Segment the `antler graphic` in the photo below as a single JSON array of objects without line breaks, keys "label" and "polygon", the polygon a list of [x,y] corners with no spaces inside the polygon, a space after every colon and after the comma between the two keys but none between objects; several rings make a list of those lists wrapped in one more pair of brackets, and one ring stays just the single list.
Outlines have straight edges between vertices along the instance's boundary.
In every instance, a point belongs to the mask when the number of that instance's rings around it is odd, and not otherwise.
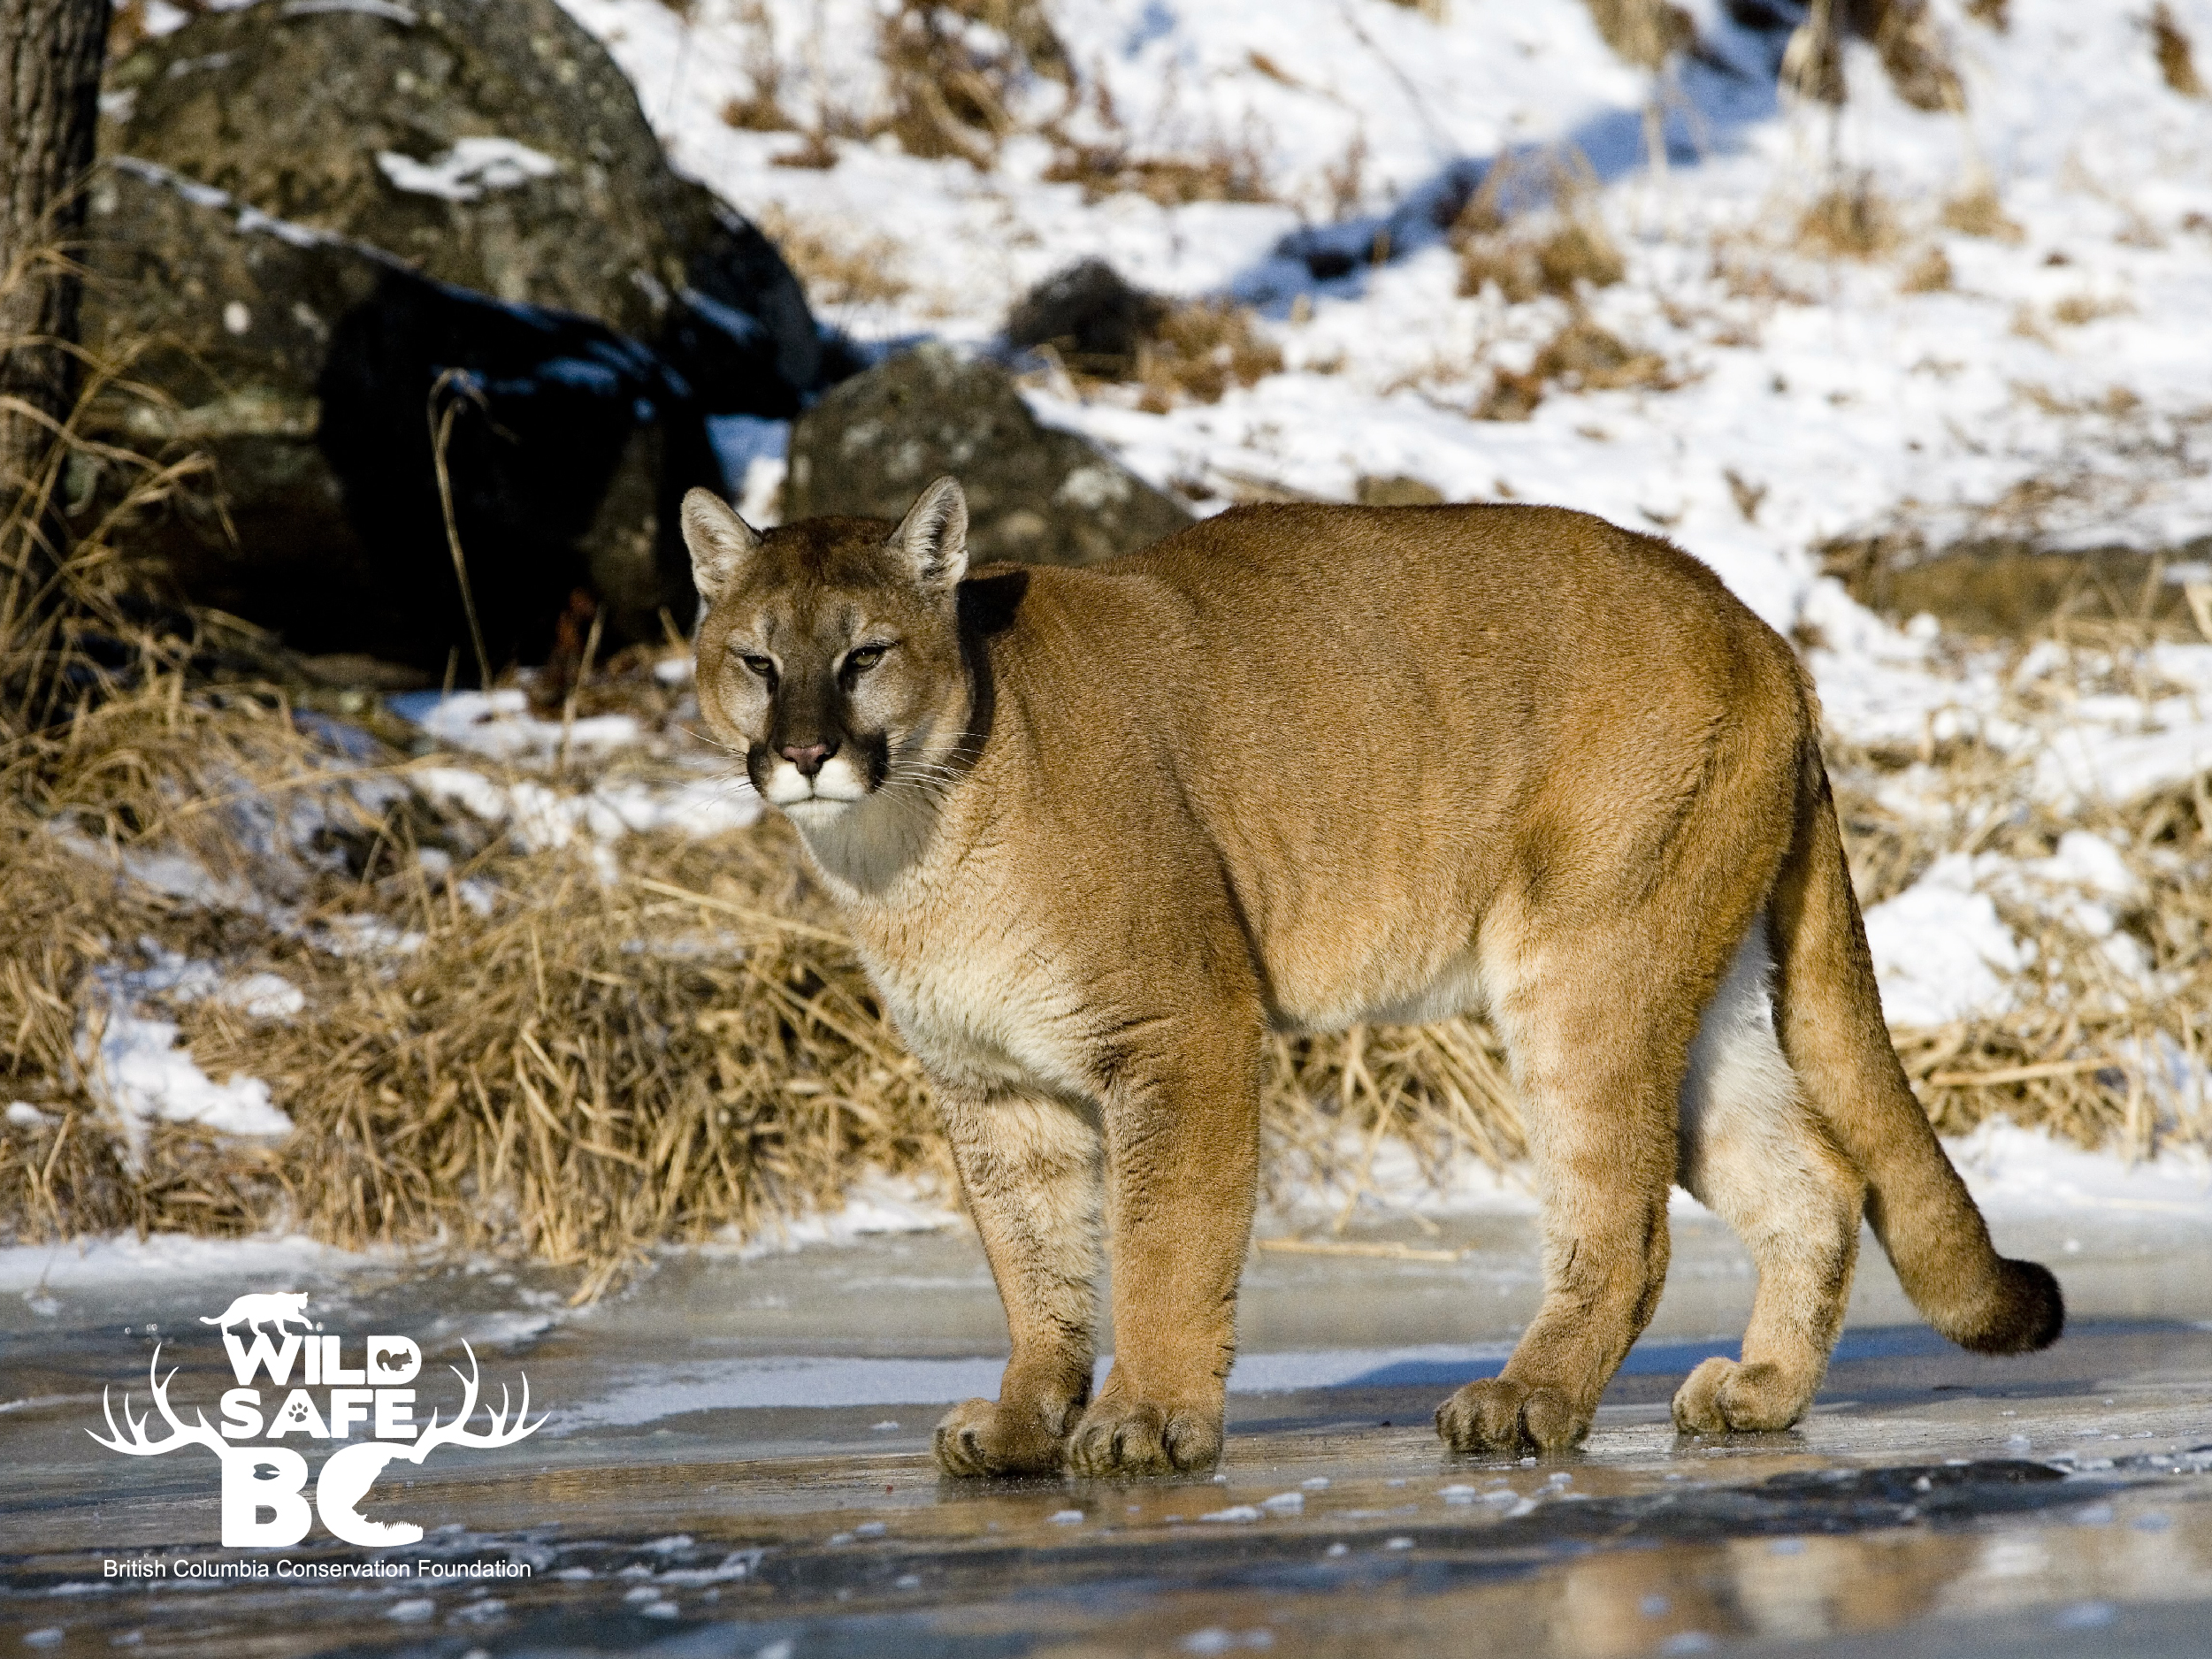
[{"label": "antler graphic", "polygon": [[165,1379],[158,1374],[159,1343],[149,1364],[149,1380],[156,1406],[173,1433],[160,1442],[149,1440],[145,1432],[149,1418],[132,1415],[126,1392],[124,1413],[131,1432],[127,1440],[115,1423],[106,1388],[103,1392],[103,1412],[112,1438],[105,1438],[89,1428],[86,1432],[96,1441],[112,1450],[132,1456],[157,1456],[188,1444],[202,1445],[226,1457],[234,1449],[205,1420],[203,1411],[195,1408],[196,1428],[181,1422],[169,1404],[166,1389],[180,1368],[173,1368]]},{"label": "antler graphic", "polygon": [[454,1418],[442,1424],[435,1413],[422,1431],[408,1456],[418,1464],[430,1450],[445,1444],[462,1444],[482,1449],[494,1448],[519,1441],[542,1426],[549,1413],[532,1423],[527,1420],[529,1396],[526,1373],[523,1378],[520,1402],[511,1426],[509,1422],[509,1402],[508,1388],[501,1384],[501,1403],[497,1412],[485,1405],[491,1426],[483,1433],[470,1432],[466,1426],[477,1407],[479,1365],[471,1346],[464,1340],[463,1344],[471,1362],[469,1372],[463,1373],[458,1366],[448,1367],[464,1382],[464,1397]]}]

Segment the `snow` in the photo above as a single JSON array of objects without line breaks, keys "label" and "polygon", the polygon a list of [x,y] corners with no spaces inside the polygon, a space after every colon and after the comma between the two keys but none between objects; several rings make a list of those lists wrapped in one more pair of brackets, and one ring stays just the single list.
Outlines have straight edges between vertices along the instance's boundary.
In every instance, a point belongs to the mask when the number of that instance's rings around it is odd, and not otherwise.
[{"label": "snow", "polygon": [[[893,1177],[874,1170],[860,1173],[845,1191],[843,1207],[834,1212],[812,1212],[780,1218],[733,1249],[742,1260],[792,1251],[804,1247],[846,1244],[862,1238],[935,1232],[966,1226],[963,1217],[932,1189],[910,1177]],[[731,1247],[715,1244],[705,1249],[717,1250]]]},{"label": "snow", "polygon": [[494,136],[460,137],[448,152],[426,164],[396,152],[380,151],[375,156],[379,169],[395,188],[458,203],[472,202],[488,191],[509,189],[559,172],[561,164],[553,158],[510,139]]},{"label": "snow", "polygon": [[1880,985],[1884,1013],[1893,1023],[1906,1027],[1939,1025],[1978,1013],[2000,1011],[2010,1005],[2005,975],[2018,973],[2026,964],[2017,939],[2001,920],[1991,898],[1973,886],[1973,860],[1961,853],[1944,856],[1909,890],[1864,913],[1867,938]]},{"label": "snow", "polygon": [[636,746],[643,734],[637,720],[625,715],[594,716],[567,722],[534,718],[528,712],[528,693],[516,688],[488,692],[402,693],[389,700],[394,710],[450,748],[501,761],[548,761],[566,750],[585,753],[615,751]]},{"label": "snow", "polygon": [[209,1078],[178,1044],[178,1026],[113,1009],[101,1029],[95,1064],[88,1073],[94,1093],[134,1124],[154,1120],[196,1123],[229,1135],[281,1137],[295,1127],[287,1114],[272,1104],[269,1085],[257,1079],[237,1075],[220,1084]]},{"label": "snow", "polygon": [[0,1248],[0,1294],[26,1294],[43,1288],[77,1292],[202,1280],[285,1281],[331,1274],[366,1263],[371,1258],[338,1250],[301,1235],[274,1234],[243,1239],[213,1239],[181,1234],[152,1234],[143,1238],[126,1233],[108,1237],[80,1239],[51,1245],[16,1245]]},{"label": "snow", "polygon": [[2068,1212],[2138,1212],[2177,1215],[2201,1220],[2212,1216],[2212,1157],[2201,1146],[2168,1145],[2153,1159],[2130,1164],[2104,1152],[2090,1152],[1999,1119],[1986,1121],[1971,1134],[1944,1143],[1979,1204],[1992,1217],[2036,1216]]}]

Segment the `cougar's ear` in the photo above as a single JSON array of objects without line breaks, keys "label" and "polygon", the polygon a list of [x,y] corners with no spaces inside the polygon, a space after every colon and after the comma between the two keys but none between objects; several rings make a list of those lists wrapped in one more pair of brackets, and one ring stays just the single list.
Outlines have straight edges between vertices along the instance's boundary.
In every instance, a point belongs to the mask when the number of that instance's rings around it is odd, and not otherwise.
[{"label": "cougar's ear", "polygon": [[923,591],[935,596],[947,593],[960,582],[967,568],[968,508],[963,490],[956,479],[947,475],[934,481],[922,493],[892,538],[889,546]]},{"label": "cougar's ear", "polygon": [[710,605],[730,585],[753,557],[761,544],[761,536],[724,501],[706,488],[693,488],[684,499],[680,514],[682,532],[692,558],[695,585],[704,601]]}]

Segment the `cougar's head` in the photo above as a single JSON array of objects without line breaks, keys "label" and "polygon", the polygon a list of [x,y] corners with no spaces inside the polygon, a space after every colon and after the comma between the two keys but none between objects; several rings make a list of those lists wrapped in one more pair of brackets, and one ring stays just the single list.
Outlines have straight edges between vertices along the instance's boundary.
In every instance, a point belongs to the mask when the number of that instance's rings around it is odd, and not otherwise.
[{"label": "cougar's head", "polygon": [[959,483],[947,477],[930,485],[895,530],[875,519],[821,517],[758,533],[714,493],[694,488],[684,501],[681,523],[706,612],[696,636],[697,691],[703,716],[716,737],[745,757],[748,776],[763,799],[785,811],[803,831],[824,830],[877,796],[928,797],[944,776],[968,711],[968,688],[959,641],[956,590],[966,567],[967,505]]}]

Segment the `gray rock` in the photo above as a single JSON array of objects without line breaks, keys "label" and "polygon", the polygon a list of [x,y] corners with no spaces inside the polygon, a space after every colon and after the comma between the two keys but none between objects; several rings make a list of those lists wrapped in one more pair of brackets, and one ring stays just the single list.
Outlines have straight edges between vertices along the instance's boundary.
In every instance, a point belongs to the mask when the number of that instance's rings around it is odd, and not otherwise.
[{"label": "gray rock", "polygon": [[[673,510],[685,487],[719,482],[700,409],[654,355],[592,318],[496,302],[425,279],[384,251],[271,218],[215,190],[141,162],[116,162],[92,190],[86,336],[111,352],[135,346],[130,377],[164,390],[165,404],[111,392],[93,407],[95,433],[158,462],[199,455],[213,463],[211,482],[123,525],[125,554],[177,596],[248,617],[304,652],[361,652],[440,671],[455,648],[471,679],[474,658],[437,493],[426,405],[442,371],[464,376],[448,456],[455,513],[492,664],[540,660],[573,590],[586,587],[606,606],[614,643],[659,635],[662,608],[687,623],[693,598]],[[110,462],[108,477],[89,483],[94,509],[119,497],[129,470]]]},{"label": "gray rock", "polygon": [[788,417],[826,378],[823,344],[797,281],[758,230],[669,165],[629,81],[604,50],[552,0],[265,0],[237,10],[208,10],[172,33],[146,41],[111,70],[103,154],[138,157],[219,189],[272,217],[381,248],[429,278],[501,299],[593,317],[676,362],[712,409]]},{"label": "gray rock", "polygon": [[930,345],[901,355],[833,388],[800,418],[792,432],[784,507],[786,520],[837,514],[899,519],[929,481],[948,472],[961,479],[968,497],[972,560],[1086,564],[1142,547],[1194,522],[1190,513],[1080,437],[1037,424],[1004,370],[986,362],[963,360],[945,346]]},{"label": "gray rock", "polygon": [[1090,257],[1060,271],[1037,285],[1010,311],[1005,330],[1009,345],[1021,348],[1052,346],[1070,366],[1112,379],[1127,379],[1134,372],[1139,344],[1155,331],[1167,310],[1161,299],[1134,287],[1105,261]]}]

